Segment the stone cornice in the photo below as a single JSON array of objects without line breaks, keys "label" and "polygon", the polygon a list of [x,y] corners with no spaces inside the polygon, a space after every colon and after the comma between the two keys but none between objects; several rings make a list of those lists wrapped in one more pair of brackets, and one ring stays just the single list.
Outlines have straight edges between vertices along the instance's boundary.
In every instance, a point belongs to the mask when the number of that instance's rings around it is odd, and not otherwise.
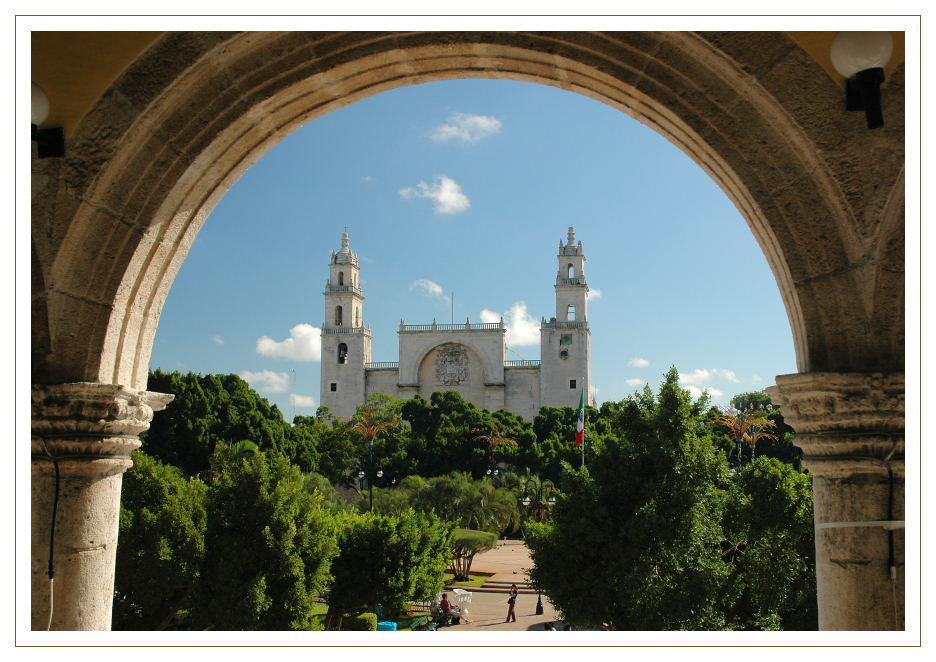
[{"label": "stone cornice", "polygon": [[796,445],[802,448],[807,457],[902,457],[904,452],[904,426],[905,381],[903,373],[846,373],[817,372],[777,376],[777,385],[766,389],[775,404],[780,406],[785,422],[796,431]]},{"label": "stone cornice", "polygon": [[127,455],[139,445],[138,435],[148,429],[154,412],[164,409],[174,396],[166,394],[130,389],[119,385],[82,382],[50,385],[32,385],[32,451],[34,455],[109,457]]}]

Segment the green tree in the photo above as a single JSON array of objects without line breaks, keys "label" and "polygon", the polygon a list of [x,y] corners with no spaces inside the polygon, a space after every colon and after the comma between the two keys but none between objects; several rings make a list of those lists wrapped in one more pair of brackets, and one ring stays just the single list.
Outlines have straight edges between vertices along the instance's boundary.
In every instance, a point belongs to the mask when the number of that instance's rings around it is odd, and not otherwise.
[{"label": "green tree", "polygon": [[205,505],[206,486],[200,479],[185,477],[179,469],[162,463],[138,450],[132,453],[133,466],[123,476],[119,537],[116,560],[113,628],[117,630],[160,630],[166,628],[181,611],[191,609],[205,553],[206,510]]},{"label": "green tree", "polygon": [[732,566],[732,574],[724,592],[729,623],[734,627],[749,629],[817,630],[817,604],[815,566],[815,549],[811,477],[776,459],[761,456],[741,468],[731,482],[725,508],[723,558]]},{"label": "green tree", "polygon": [[532,580],[564,615],[576,622],[603,624],[614,629],[720,629],[726,624],[718,597],[730,569],[721,559],[721,512],[724,495],[718,487],[727,477],[727,463],[714,446],[702,421],[706,406],[705,398],[693,403],[689,393],[679,388],[677,370],[671,367],[655,398],[649,387],[621,402],[611,437],[597,450],[597,457],[585,469],[567,469],[563,492],[554,508],[552,523],[531,523],[527,538],[535,566],[531,571]]},{"label": "green tree", "polygon": [[354,479],[353,470],[360,461],[360,439],[350,432],[347,424],[331,414],[328,408],[323,406],[318,409],[315,417],[297,416],[294,420],[296,429],[304,429],[308,437],[314,440],[315,450],[314,456],[316,463],[311,469],[325,477],[333,484],[346,487],[352,484]]},{"label": "green tree", "polygon": [[497,535],[488,531],[482,531],[458,528],[454,530],[453,538],[452,559],[453,576],[456,581],[465,581],[469,579],[471,565],[476,554],[495,548],[498,540]]},{"label": "green tree", "polygon": [[206,554],[202,569],[200,599],[192,615],[196,626],[204,629],[267,630],[308,629],[314,597],[327,585],[330,561],[337,551],[335,520],[322,503],[323,497],[307,490],[302,474],[282,456],[251,453],[236,459],[220,450],[212,458],[212,477],[207,500],[208,524],[205,536]]},{"label": "green tree", "polygon": [[389,614],[404,611],[409,601],[431,599],[442,588],[444,572],[451,558],[451,526],[433,515],[409,510],[397,516],[372,513],[347,515],[342,521],[340,537],[340,552],[332,564],[333,579],[329,601],[329,611],[339,614],[350,614],[364,608],[372,612],[379,603]]},{"label": "green tree", "polygon": [[242,441],[252,442],[262,451],[275,451],[298,463],[306,471],[314,470],[315,455],[314,440],[303,428],[295,429],[287,424],[277,407],[258,394],[242,379],[236,375],[166,373],[156,370],[149,373],[148,390],[174,394],[175,398],[164,410],[155,414],[149,430],[141,435],[142,447],[147,454],[178,467],[188,474],[193,475],[209,469],[211,456],[218,444],[235,444]]}]

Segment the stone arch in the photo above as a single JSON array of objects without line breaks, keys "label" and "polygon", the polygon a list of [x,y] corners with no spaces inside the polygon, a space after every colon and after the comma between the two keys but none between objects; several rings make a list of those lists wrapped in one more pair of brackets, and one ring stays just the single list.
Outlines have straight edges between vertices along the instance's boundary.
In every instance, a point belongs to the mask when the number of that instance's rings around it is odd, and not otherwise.
[{"label": "stone arch", "polygon": [[[457,391],[468,401],[480,407],[484,407],[485,399],[485,387],[489,377],[489,373],[483,357],[473,345],[459,340],[437,342],[421,355],[416,367],[420,393],[427,401],[434,391]],[[457,368],[463,371],[463,374],[453,374],[448,382],[440,378],[438,372],[439,368],[438,364],[444,352],[453,352],[461,355],[461,363]]]},{"label": "stone arch", "polygon": [[[841,91],[813,60],[781,33],[602,33],[232,33],[166,34],[124,71],[76,129],[58,177],[49,179],[50,192],[62,243],[42,251],[51,345],[36,381],[93,381],[143,387],[159,313],[175,274],[205,218],[230,185],[271,146],[309,120],[367,96],[399,86],[440,79],[486,77],[533,81],[575,91],[610,104],[660,132],[699,163],[737,205],[758,241],[777,280],[790,319],[799,370],[861,370],[866,364],[897,366],[893,342],[881,343],[866,312],[871,305],[853,287],[857,263],[870,263],[877,249],[861,237],[862,223],[850,203],[867,203],[872,188],[844,171],[871,170],[858,118],[841,113]],[[901,153],[878,152],[875,163],[888,191]],[[902,115],[902,94],[886,94],[885,115]],[[791,96],[790,86],[799,83],[808,87]]]},{"label": "stone arch", "polygon": [[[205,218],[237,178],[268,149],[306,122],[368,96],[405,85],[454,78],[504,78],[556,86],[606,103],[656,130],[694,159],[736,204],[758,242],[777,281],[791,323],[799,375],[777,380],[788,420],[814,452],[828,454],[830,485],[817,502],[817,521],[881,521],[880,484],[855,482],[853,493],[842,487],[873,452],[895,463],[903,459],[903,183],[904,81],[902,64],[884,87],[885,128],[868,132],[860,113],[843,113],[843,91],[814,59],[782,33],[689,32],[467,32],[253,33],[165,33],[125,68],[67,138],[66,157],[32,161],[33,339],[33,435],[68,449],[73,431],[87,441],[97,434],[113,457],[113,439],[124,445],[112,471],[123,471],[134,437],[167,399],[144,392],[151,349],[162,306],[176,274]],[[862,603],[850,612],[832,609],[824,626],[842,629],[900,627],[904,618],[879,607],[868,617],[866,605],[888,605],[887,557],[872,535],[855,535],[867,544],[874,566],[838,580],[820,579],[822,603]],[[59,578],[66,597],[56,616],[67,630],[108,625],[113,583],[95,561]],[[100,512],[118,512],[119,481],[102,492],[91,478],[88,499],[76,498],[74,521],[98,523]],[[50,519],[45,461],[34,461],[34,532]],[[819,568],[831,578],[838,552],[835,541],[817,552]],[[33,553],[33,624],[38,627],[44,599]],[[88,577],[96,578],[95,599],[88,598]],[[62,403],[71,403],[63,423]],[[91,456],[82,449],[79,465]]]}]

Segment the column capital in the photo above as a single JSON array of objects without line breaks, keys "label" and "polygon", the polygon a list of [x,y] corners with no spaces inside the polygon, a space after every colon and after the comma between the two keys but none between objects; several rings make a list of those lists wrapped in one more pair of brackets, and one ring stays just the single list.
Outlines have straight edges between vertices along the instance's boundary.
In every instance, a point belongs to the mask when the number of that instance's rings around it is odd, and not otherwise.
[{"label": "column capital", "polygon": [[806,455],[814,458],[860,456],[880,458],[893,456],[902,457],[904,452],[905,404],[905,384],[904,373],[849,373],[816,372],[776,376],[776,385],[765,389],[775,404],[779,405],[786,423],[796,431],[796,444],[801,447]]},{"label": "column capital", "polygon": [[155,411],[162,410],[173,399],[173,395],[130,389],[121,385],[79,382],[71,383],[32,386],[32,452],[41,455],[98,457],[125,456],[139,446],[138,435],[148,429]]}]

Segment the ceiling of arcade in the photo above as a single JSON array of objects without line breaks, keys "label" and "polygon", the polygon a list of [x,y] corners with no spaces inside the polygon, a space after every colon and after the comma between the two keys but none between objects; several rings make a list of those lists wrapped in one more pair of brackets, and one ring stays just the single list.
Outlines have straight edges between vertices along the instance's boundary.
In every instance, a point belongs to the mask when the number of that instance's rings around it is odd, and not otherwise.
[{"label": "ceiling of arcade", "polygon": [[[63,127],[67,137],[83,116],[115,77],[140,53],[156,40],[163,32],[33,32],[32,37],[32,80],[41,86],[50,99],[51,107],[46,126]],[[836,32],[787,32],[786,34],[806,52],[844,89],[845,80],[832,67],[829,55],[829,46]],[[888,78],[904,60],[904,33],[894,32],[894,52],[886,71]]]}]

